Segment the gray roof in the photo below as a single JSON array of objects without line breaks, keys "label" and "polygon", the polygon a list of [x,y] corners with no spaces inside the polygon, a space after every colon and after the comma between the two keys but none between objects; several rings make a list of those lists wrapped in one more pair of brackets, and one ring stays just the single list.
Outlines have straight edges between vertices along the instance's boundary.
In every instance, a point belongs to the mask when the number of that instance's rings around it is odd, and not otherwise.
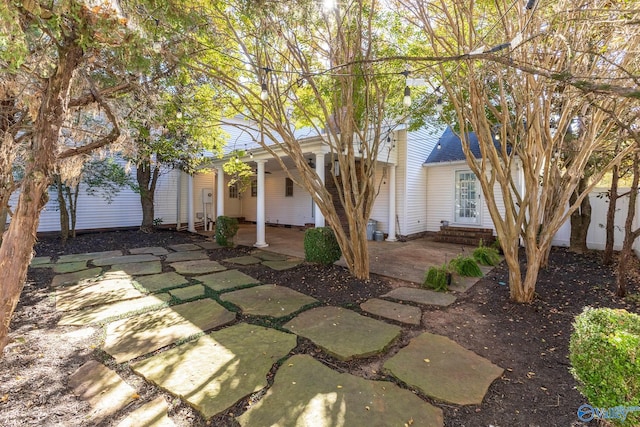
[{"label": "gray roof", "polygon": [[[434,148],[426,160],[424,164],[430,164],[448,162],[461,161],[465,160],[465,156],[462,147],[461,139],[454,132],[451,127],[447,127]],[[473,132],[467,133],[467,138],[471,151],[475,158],[480,158],[481,154],[478,142],[478,136]],[[494,143],[498,148],[500,143],[494,139]]]}]

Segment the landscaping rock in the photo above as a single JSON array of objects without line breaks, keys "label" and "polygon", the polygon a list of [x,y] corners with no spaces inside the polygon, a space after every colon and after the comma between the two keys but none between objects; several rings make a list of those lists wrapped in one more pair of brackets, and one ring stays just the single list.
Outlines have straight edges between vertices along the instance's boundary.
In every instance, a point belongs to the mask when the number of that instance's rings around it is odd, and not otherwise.
[{"label": "landscaping rock", "polygon": [[122,264],[116,264],[112,265],[110,271],[121,271],[126,273],[131,276],[144,275],[158,274],[162,272],[162,266],[160,260],[157,261],[141,262]]},{"label": "landscaping rock", "polygon": [[174,427],[175,423],[168,417],[168,406],[163,397],[158,397],[140,407],[127,416],[124,420],[119,423],[116,427]]},{"label": "landscaping rock", "polygon": [[368,380],[345,373],[338,373],[307,355],[295,355],[283,364],[276,374],[274,383],[263,398],[251,407],[237,419],[242,426],[251,427],[276,426],[304,426],[323,427],[346,426],[405,426],[438,427],[443,426],[443,411],[425,402],[410,391],[401,388],[390,382]]},{"label": "landscaping rock", "polygon": [[53,264],[53,271],[56,273],[70,273],[79,271],[87,269],[87,261],[77,261],[79,262],[74,262],[58,264]]},{"label": "landscaping rock", "polygon": [[422,313],[420,309],[416,307],[373,298],[361,304],[360,307],[365,312],[392,320],[411,325],[419,325],[421,320]]},{"label": "landscaping rock", "polygon": [[205,252],[201,251],[184,251],[180,252],[175,252],[167,254],[165,258],[165,261],[170,263],[175,262],[197,260],[202,260],[210,258]]},{"label": "landscaping rock", "polygon": [[103,279],[90,284],[83,284],[75,285],[59,288],[56,292],[56,309],[63,311],[77,310],[89,306],[110,304],[119,301],[128,300],[145,296],[133,286],[131,279],[112,276],[108,276]]},{"label": "landscaping rock", "polygon": [[417,303],[426,305],[447,306],[453,303],[457,299],[453,295],[448,293],[438,292],[432,290],[404,287],[393,289],[393,290],[381,296],[388,298],[392,298],[398,300]]},{"label": "landscaping rock", "polygon": [[237,257],[225,259],[223,261],[235,264],[242,265],[251,265],[260,263],[262,260],[256,257],[252,256],[239,256],[241,257]]},{"label": "landscaping rock", "polygon": [[97,266],[103,266],[121,264],[126,264],[142,262],[154,261],[158,261],[160,259],[158,257],[150,254],[140,254],[138,255],[125,255],[97,258],[93,259],[92,263]]},{"label": "landscaping rock", "polygon": [[409,385],[415,387],[428,396],[446,402],[461,405],[480,405],[490,385],[494,380],[502,375],[503,369],[459,345],[446,337],[428,333],[424,333],[412,339],[410,343],[384,364],[384,368],[397,378]]},{"label": "landscaping rock", "polygon": [[87,283],[94,281],[99,278],[102,272],[102,268],[96,267],[71,273],[61,274],[57,275],[52,279],[51,286],[55,288],[60,286],[67,285]]},{"label": "landscaping rock", "polygon": [[195,243],[203,249],[208,250],[218,249],[222,247],[214,241],[208,241],[206,242],[201,242]]},{"label": "landscaping rock", "polygon": [[169,294],[163,293],[130,300],[121,301],[110,304],[88,307],[77,311],[65,312],[59,321],[57,325],[84,325],[100,323],[109,320],[118,320],[129,315],[133,315],[140,311],[163,308],[171,298]]},{"label": "landscaping rock", "polygon": [[184,243],[182,244],[169,245],[168,247],[174,251],[178,252],[187,251],[193,251],[200,250],[201,248],[202,247],[195,244],[189,243]]},{"label": "landscaping rock", "polygon": [[330,306],[317,308],[303,312],[284,325],[285,328],[312,341],[331,355],[341,360],[347,361],[356,358],[364,358],[383,352],[401,333],[402,328],[360,315],[350,310]]},{"label": "landscaping rock", "polygon": [[157,292],[161,290],[173,288],[189,283],[189,282],[185,277],[173,272],[164,273],[135,278],[136,283],[149,292]]},{"label": "landscaping rock", "polygon": [[276,253],[262,250],[254,250],[251,254],[252,256],[260,259],[264,261],[284,261],[288,259],[288,256],[281,254]]},{"label": "landscaping rock", "polygon": [[195,341],[181,345],[131,365],[132,369],[138,374],[172,394],[185,400],[208,419],[224,411],[246,396],[267,386],[267,375],[273,365],[296,346],[296,336],[260,326],[241,323],[201,337]]},{"label": "landscaping rock", "polygon": [[136,393],[135,389],[125,383],[119,375],[98,362],[91,360],[74,372],[69,379],[69,385],[73,390],[74,394],[83,400],[88,401],[92,409],[88,420],[92,425],[96,425],[106,418],[116,413],[126,405],[132,402]]},{"label": "landscaping rock", "polygon": [[94,252],[78,254],[63,255],[58,258],[57,263],[63,263],[74,262],[87,261],[98,258],[107,258],[122,255],[122,251],[118,250],[114,250],[110,251]]},{"label": "landscaping rock", "polygon": [[282,271],[290,269],[296,267],[301,264],[304,260],[296,259],[291,260],[279,261],[263,261],[262,264],[268,267],[278,271]]},{"label": "landscaping rock", "polygon": [[283,286],[271,285],[263,285],[245,289],[239,290],[224,294],[220,296],[221,300],[230,302],[238,306],[244,314],[277,317],[275,318],[286,316],[299,310],[303,307],[310,304],[318,302],[316,299]]},{"label": "landscaping rock", "polygon": [[194,275],[210,273],[227,270],[226,268],[217,262],[208,260],[194,260],[192,261],[187,261],[171,263],[170,266],[174,268],[177,273],[188,275]]},{"label": "landscaping rock", "polygon": [[205,292],[205,287],[201,285],[193,285],[186,287],[173,289],[169,291],[170,295],[181,300],[187,300],[196,298],[204,296]]},{"label": "landscaping rock", "polygon": [[165,346],[207,330],[227,324],[235,320],[235,314],[228,311],[211,299],[204,299],[187,303],[139,315],[111,323],[107,326],[105,343],[103,349],[115,358],[118,364],[153,351]]},{"label": "landscaping rock", "polygon": [[221,272],[202,276],[193,277],[209,288],[215,291],[222,291],[260,283],[258,280],[237,270],[229,270]]},{"label": "landscaping rock", "polygon": [[159,255],[165,255],[169,253],[168,250],[162,247],[156,246],[152,246],[154,247],[145,247],[129,249],[130,254],[150,254],[158,256]]},{"label": "landscaping rock", "polygon": [[44,257],[33,257],[30,263],[30,267],[34,267],[45,264],[50,264],[51,262],[51,257],[42,256]]}]

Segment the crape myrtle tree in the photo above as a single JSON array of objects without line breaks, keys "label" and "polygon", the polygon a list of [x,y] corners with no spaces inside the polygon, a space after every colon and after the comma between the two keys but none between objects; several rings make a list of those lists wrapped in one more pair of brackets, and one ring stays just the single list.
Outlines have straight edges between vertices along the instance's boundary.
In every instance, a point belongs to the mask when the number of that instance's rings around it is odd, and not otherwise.
[{"label": "crape myrtle tree", "polygon": [[[611,116],[624,114],[635,102],[625,86],[634,87],[633,73],[637,68],[637,50],[639,39],[636,25],[624,24],[628,20],[637,22],[638,12],[629,9],[626,1],[585,1],[578,5],[573,1],[537,2],[442,0],[429,2],[402,0],[402,4],[411,13],[409,21],[421,26],[432,55],[456,60],[439,63],[436,74],[453,113],[451,121],[459,126],[459,134],[468,165],[479,181],[509,269],[510,298],[518,302],[533,301],[538,271],[546,262],[554,235],[610,167],[618,162],[631,148],[621,151],[592,176],[592,182],[577,188],[592,155],[603,148],[615,126]],[[481,157],[477,160],[470,151],[467,131],[473,131],[478,135]],[[524,245],[527,261],[524,272],[518,258],[520,242]],[[516,180],[517,175],[522,175],[522,183]],[[521,167],[521,174],[512,173]]]},{"label": "crape myrtle tree", "polygon": [[[351,0],[324,9],[321,2],[308,0],[293,3],[264,1],[253,2],[233,1],[217,11],[220,24],[217,30],[225,33],[238,48],[227,60],[236,73],[231,75],[214,64],[202,64],[209,74],[226,88],[231,112],[241,114],[261,126],[258,141],[276,159],[292,180],[309,192],[335,234],[350,272],[360,279],[369,279],[369,259],[366,237],[366,228],[377,191],[375,175],[377,159],[386,159],[392,146],[389,134],[391,122],[389,117],[400,113],[405,79],[399,73],[404,70],[404,63],[392,62],[378,64],[374,61],[376,57],[397,55],[404,41],[394,35],[402,34],[397,21],[391,19],[388,11],[375,1]],[[339,164],[339,173],[327,173],[326,180],[333,180],[338,192],[338,199],[334,200],[315,170],[310,166],[295,131],[303,127],[310,128],[325,141],[332,164]],[[341,205],[346,213],[346,224],[342,223],[335,207]],[[284,165],[284,156],[290,159],[299,175],[293,173]]]},{"label": "crape myrtle tree", "polygon": [[[60,2],[17,2],[2,0],[0,6],[0,128],[0,210],[11,213],[10,223],[3,235],[0,251],[0,352],[6,346],[9,323],[19,298],[30,262],[41,210],[47,201],[47,189],[60,161],[77,156],[82,156],[107,145],[124,140],[124,131],[111,99],[134,88],[154,63],[159,61],[162,52],[156,52],[154,38],[162,36],[164,27],[156,25],[160,18],[168,22],[187,16],[200,14],[181,3],[163,2],[160,9],[153,1],[109,2],[90,4],[75,0]],[[90,137],[70,140],[62,133],[75,130],[79,125],[71,118],[94,110],[104,117],[105,125],[99,129],[82,128]],[[16,161],[24,164],[24,176],[17,181],[11,167]],[[18,202],[9,209],[9,196],[19,190]]]}]

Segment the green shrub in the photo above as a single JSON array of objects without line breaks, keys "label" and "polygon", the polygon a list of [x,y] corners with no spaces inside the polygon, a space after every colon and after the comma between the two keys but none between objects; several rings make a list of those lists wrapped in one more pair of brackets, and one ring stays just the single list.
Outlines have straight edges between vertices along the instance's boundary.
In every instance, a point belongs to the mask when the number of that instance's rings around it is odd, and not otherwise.
[{"label": "green shrub", "polygon": [[[570,353],[571,371],[579,384],[578,389],[594,408],[640,407],[640,316],[626,311],[606,308],[595,309],[587,307],[575,320],[573,333],[570,340]],[[627,426],[640,426],[640,411],[628,412],[625,420],[606,419],[616,425]],[[611,410],[608,415],[614,415]]]},{"label": "green shrub", "polygon": [[482,277],[483,274],[475,259],[473,257],[458,255],[457,257],[451,260],[449,264],[449,268],[454,271],[461,276],[470,277]]},{"label": "green shrub", "polygon": [[503,254],[503,250],[501,245],[500,240],[498,236],[496,236],[494,241],[493,242],[490,247],[494,249],[499,253],[497,254]]},{"label": "green shrub", "polygon": [[215,235],[215,239],[218,244],[222,246],[233,246],[233,238],[236,234],[238,230],[239,226],[238,219],[225,216],[220,216],[216,218]]},{"label": "green shrub", "polygon": [[330,265],[340,259],[341,255],[341,251],[332,229],[328,227],[318,227],[316,228],[311,228],[306,230],[304,238],[304,243],[305,259],[310,262],[319,263],[325,265]]},{"label": "green shrub", "polygon": [[451,282],[452,276],[447,264],[443,264],[442,266],[438,267],[434,266],[430,267],[425,276],[425,279],[422,286],[433,289],[437,291],[447,291]]},{"label": "green shrub", "polygon": [[501,260],[497,250],[491,247],[481,246],[474,250],[473,257],[478,264],[489,266],[494,266],[498,264]]}]

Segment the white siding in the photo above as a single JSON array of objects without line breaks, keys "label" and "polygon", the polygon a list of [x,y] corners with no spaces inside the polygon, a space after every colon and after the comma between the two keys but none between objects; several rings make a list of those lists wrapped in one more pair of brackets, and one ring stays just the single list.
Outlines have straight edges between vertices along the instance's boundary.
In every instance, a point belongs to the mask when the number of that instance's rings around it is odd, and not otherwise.
[{"label": "white siding", "polygon": [[[265,219],[267,223],[278,224],[296,225],[301,226],[305,224],[314,222],[312,214],[312,200],[310,195],[305,189],[294,184],[293,197],[285,197],[285,180],[287,176],[284,171],[276,171],[265,176]],[[293,176],[297,176],[296,171]]]},{"label": "white siding", "polygon": [[[215,220],[216,214],[216,196],[215,192],[216,188],[215,175],[212,171],[204,173],[195,174],[193,178],[193,203],[194,221],[198,224],[204,222],[205,213],[211,220]],[[203,190],[206,190],[207,193],[211,193],[212,203],[204,203],[203,196]],[[184,197],[186,197],[186,189],[185,191]]]}]

